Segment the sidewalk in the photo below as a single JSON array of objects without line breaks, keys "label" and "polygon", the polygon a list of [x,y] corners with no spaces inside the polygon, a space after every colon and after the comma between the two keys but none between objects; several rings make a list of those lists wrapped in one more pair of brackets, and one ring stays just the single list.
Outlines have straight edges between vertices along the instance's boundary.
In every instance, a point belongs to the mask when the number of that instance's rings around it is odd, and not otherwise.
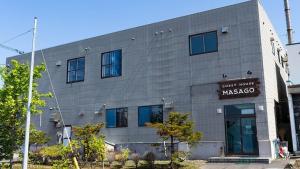
[{"label": "sidewalk", "polygon": [[[203,167],[202,165],[201,169],[283,169],[288,165],[289,161],[287,160],[275,160],[271,164],[267,164],[253,163],[247,164],[229,163],[206,163]],[[293,163],[293,160],[291,160],[291,163]]]}]

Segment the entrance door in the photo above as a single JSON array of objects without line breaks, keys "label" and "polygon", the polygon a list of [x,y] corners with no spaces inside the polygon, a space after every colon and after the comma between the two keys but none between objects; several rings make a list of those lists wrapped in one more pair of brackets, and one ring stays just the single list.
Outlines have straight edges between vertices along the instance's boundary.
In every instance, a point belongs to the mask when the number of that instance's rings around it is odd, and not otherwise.
[{"label": "entrance door", "polygon": [[244,104],[242,105],[235,105],[225,106],[225,110],[226,144],[226,153],[229,155],[257,155],[258,153],[258,149],[256,129],[255,107],[254,104]]}]

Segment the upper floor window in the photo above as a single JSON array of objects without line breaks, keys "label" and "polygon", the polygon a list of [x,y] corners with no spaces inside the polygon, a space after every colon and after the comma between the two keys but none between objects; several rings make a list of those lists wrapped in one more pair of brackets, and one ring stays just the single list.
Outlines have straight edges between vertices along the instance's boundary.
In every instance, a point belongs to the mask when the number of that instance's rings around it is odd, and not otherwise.
[{"label": "upper floor window", "polygon": [[279,48],[277,51],[277,55],[279,63],[281,64],[282,60],[280,59],[282,59]]},{"label": "upper floor window", "polygon": [[163,106],[161,105],[155,105],[153,106],[142,106],[138,108],[138,125],[141,126],[145,126],[146,123],[162,123],[163,121]]},{"label": "upper floor window", "polygon": [[275,57],[275,46],[274,41],[271,41],[272,51],[272,53]]},{"label": "upper floor window", "polygon": [[122,50],[117,50],[108,52],[102,54],[101,61],[101,77],[103,78],[114,77],[121,76],[122,72]]},{"label": "upper floor window", "polygon": [[284,60],[282,55],[281,57],[281,65],[283,69],[284,67]]},{"label": "upper floor window", "polygon": [[190,55],[205,54],[203,53],[217,52],[218,50],[218,42],[217,31],[212,31],[214,32],[200,33],[202,34],[191,35],[189,38],[190,51]]},{"label": "upper floor window", "polygon": [[67,83],[77,82],[80,81],[84,81],[85,67],[85,58],[83,57],[79,58],[77,58],[68,60],[67,63]]},{"label": "upper floor window", "polygon": [[106,112],[106,127],[109,128],[126,127],[128,127],[128,108],[116,108],[112,109],[107,109]]}]

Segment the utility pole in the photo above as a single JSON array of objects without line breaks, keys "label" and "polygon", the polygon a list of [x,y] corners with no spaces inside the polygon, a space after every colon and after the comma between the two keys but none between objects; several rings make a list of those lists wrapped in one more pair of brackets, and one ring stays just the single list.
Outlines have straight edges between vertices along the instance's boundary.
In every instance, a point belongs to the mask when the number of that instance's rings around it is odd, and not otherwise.
[{"label": "utility pole", "polygon": [[285,11],[286,21],[287,30],[288,40],[288,44],[292,44],[293,42],[293,30],[291,24],[290,9],[289,0],[284,0]]},{"label": "utility pole", "polygon": [[32,92],[32,88],[34,69],[34,63],[35,47],[35,43],[37,27],[37,16],[36,18],[35,16],[34,21],[33,37],[32,44],[31,62],[30,71],[29,87],[28,94],[28,100],[27,109],[26,126],[25,136],[24,151],[24,155],[23,160],[22,169],[27,169],[28,167],[28,160],[29,142],[30,124],[31,116],[30,107],[31,109]]}]

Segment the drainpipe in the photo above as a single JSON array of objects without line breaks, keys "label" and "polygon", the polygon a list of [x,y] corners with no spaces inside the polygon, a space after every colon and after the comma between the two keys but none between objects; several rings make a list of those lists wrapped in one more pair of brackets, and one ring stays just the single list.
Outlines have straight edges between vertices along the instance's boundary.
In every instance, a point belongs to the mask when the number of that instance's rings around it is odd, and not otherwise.
[{"label": "drainpipe", "polygon": [[288,44],[292,44],[293,42],[293,30],[291,24],[290,9],[289,0],[284,0],[285,11],[286,21],[287,30],[288,40]]},{"label": "drainpipe", "polygon": [[294,109],[292,97],[292,94],[288,93],[288,98],[289,110],[290,122],[291,128],[292,142],[293,152],[299,151],[297,149],[297,140],[296,135],[297,137],[296,130],[295,122]]}]

